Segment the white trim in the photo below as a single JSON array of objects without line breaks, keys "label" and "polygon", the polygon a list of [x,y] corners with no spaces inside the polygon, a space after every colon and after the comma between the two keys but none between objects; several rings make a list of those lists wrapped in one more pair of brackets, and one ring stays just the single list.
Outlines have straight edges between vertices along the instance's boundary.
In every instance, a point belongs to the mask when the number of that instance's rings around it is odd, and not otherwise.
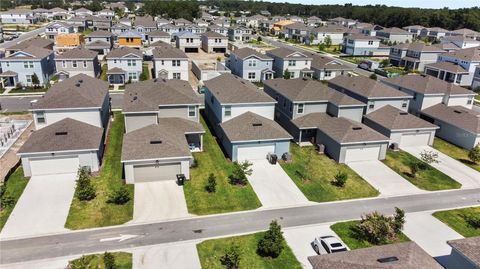
[{"label": "white trim", "polygon": [[78,149],[72,150],[54,151],[36,152],[27,152],[17,153],[18,156],[31,155],[52,154],[51,153],[57,154],[58,153],[69,153],[80,152],[84,152],[99,151],[99,148],[93,149]]},{"label": "white trim", "polygon": [[179,157],[167,157],[151,159],[146,159],[128,160],[121,160],[121,163],[125,163],[130,162],[134,163],[143,162],[151,161],[164,160],[172,160],[189,159],[193,159],[193,157],[191,156],[183,156]]}]

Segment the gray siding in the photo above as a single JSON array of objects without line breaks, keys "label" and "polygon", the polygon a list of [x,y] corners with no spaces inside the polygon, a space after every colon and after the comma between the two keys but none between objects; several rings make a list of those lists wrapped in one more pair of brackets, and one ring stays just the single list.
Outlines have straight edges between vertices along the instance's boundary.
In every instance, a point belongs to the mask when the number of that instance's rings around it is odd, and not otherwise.
[{"label": "gray siding", "polygon": [[478,266],[474,264],[463,255],[456,250],[452,248],[452,250],[450,256],[448,257],[449,261],[449,265],[452,266],[451,268],[473,269],[480,269],[480,266]]},{"label": "gray siding", "polygon": [[189,117],[188,114],[188,106],[170,106],[168,107],[161,107],[159,108],[158,117],[161,118],[173,117],[177,117],[198,122],[199,122],[199,115],[198,106],[194,106],[196,107],[196,117]]},{"label": "gray siding", "polygon": [[480,142],[480,134],[475,134],[471,133],[452,125],[436,119],[435,118],[434,123],[441,128],[436,132],[436,136],[437,136],[451,143],[466,149],[470,149],[474,147],[478,143]]},{"label": "gray siding", "polygon": [[355,107],[340,107],[340,108],[332,104],[329,104],[327,111],[330,115],[337,117],[343,117],[357,122],[361,122],[362,120],[364,108],[363,106]]},{"label": "gray siding", "polygon": [[280,158],[284,153],[289,152],[290,152],[290,141],[288,140],[281,140],[279,141],[268,141],[254,142],[236,143],[230,144],[230,142],[227,143],[231,145],[231,150],[228,150],[229,155],[232,161],[236,161],[237,159],[237,151],[239,147],[253,147],[263,145],[268,145],[275,144],[275,154]]},{"label": "gray siding", "polygon": [[151,113],[144,113],[140,114],[126,114],[125,117],[125,132],[127,133],[144,127],[153,124],[157,124],[157,114]]}]

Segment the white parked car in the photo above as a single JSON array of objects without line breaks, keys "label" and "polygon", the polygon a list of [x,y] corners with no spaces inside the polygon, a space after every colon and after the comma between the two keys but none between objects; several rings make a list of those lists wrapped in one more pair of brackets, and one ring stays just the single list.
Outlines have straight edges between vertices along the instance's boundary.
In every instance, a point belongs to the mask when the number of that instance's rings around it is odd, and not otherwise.
[{"label": "white parked car", "polygon": [[348,251],[348,250],[346,246],[341,240],[334,236],[322,236],[320,237],[316,237],[314,241],[313,242],[313,247],[315,251],[318,254],[325,253],[332,253],[339,252]]}]

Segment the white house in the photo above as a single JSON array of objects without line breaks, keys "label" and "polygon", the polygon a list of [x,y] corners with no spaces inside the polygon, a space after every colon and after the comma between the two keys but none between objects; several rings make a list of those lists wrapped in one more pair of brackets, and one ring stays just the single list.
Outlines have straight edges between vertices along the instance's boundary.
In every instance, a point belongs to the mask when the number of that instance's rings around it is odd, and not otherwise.
[{"label": "white house", "polygon": [[153,51],[154,74],[154,78],[165,79],[177,79],[184,80],[188,81],[189,77],[189,61],[187,56],[182,50],[173,47],[169,45],[157,47]]},{"label": "white house", "polygon": [[112,50],[106,57],[108,69],[107,73],[109,84],[124,84],[129,81],[139,81],[143,68],[142,64],[143,62],[143,57],[142,53],[138,50],[133,48],[123,47]]}]

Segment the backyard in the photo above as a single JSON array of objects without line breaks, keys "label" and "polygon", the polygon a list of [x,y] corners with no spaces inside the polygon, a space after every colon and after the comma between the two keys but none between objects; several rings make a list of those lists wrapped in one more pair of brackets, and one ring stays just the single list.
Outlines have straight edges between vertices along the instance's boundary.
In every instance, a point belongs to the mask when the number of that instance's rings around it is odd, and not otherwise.
[{"label": "backyard", "polygon": [[108,196],[111,192],[124,184],[122,177],[122,171],[121,154],[124,129],[124,120],[123,115],[119,112],[114,112],[114,119],[111,123],[104,155],[102,168],[98,176],[92,177],[92,183],[96,190],[97,195],[92,201],[81,201],[76,197],[73,199],[65,227],[71,229],[81,229],[108,226],[122,224],[132,219],[133,215],[133,205],[134,185],[126,185],[130,194],[130,201],[122,205],[118,205],[111,203],[107,203]]},{"label": "backyard", "polygon": [[280,255],[276,258],[264,258],[257,254],[257,249],[258,241],[262,238],[264,233],[258,233],[240,236],[209,240],[203,242],[197,245],[197,248],[202,268],[217,269],[222,269],[226,267],[220,263],[220,258],[225,254],[225,250],[233,244],[239,247],[240,251],[240,264],[239,268],[272,269],[289,269],[302,268],[296,258],[287,244],[285,242],[285,247]]},{"label": "backyard", "polygon": [[469,207],[471,208],[466,208],[450,210],[434,212],[433,216],[446,224],[451,228],[463,236],[466,237],[480,236],[480,227],[476,228],[468,222],[468,218],[475,217],[480,221],[480,207]]},{"label": "backyard", "polygon": [[476,170],[480,172],[480,163],[474,163],[469,159],[468,154],[469,151],[465,149],[461,148],[446,141],[436,137],[434,140],[433,147],[439,151],[455,159]]},{"label": "backyard", "polygon": [[107,64],[103,64],[102,67],[100,78],[101,80],[106,81],[107,81],[107,76],[108,66]]},{"label": "backyard", "polygon": [[[1,202],[2,204],[0,212],[0,230],[3,228],[7,220],[14,208],[16,203],[20,197],[23,191],[28,183],[28,178],[23,176],[23,170],[21,166],[20,166],[7,178],[2,187],[2,192],[0,196],[2,198]],[[6,203],[7,199],[9,202]]]},{"label": "backyard", "polygon": [[[428,164],[423,162],[412,155],[404,151],[394,151],[388,150],[386,156],[386,158],[383,163],[414,185],[421,189],[431,191],[454,189],[459,189],[462,185],[450,177]],[[424,169],[419,169],[415,176],[413,176],[410,168],[410,163],[421,163],[425,166]]]},{"label": "backyard", "polygon": [[[376,190],[345,164],[339,164],[325,155],[317,153],[313,147],[301,147],[292,143],[290,148],[292,156],[292,163],[281,163],[283,168],[290,177],[309,200],[317,202],[322,202],[369,197],[374,197],[379,195],[378,191]],[[349,176],[344,187],[336,187],[332,182],[335,176],[340,171],[345,173]]]},{"label": "backyard", "polygon": [[[231,173],[233,166],[232,162],[226,159],[220,147],[207,126],[203,118],[201,118],[201,122],[206,132],[203,139],[204,147],[204,152],[194,153],[193,155],[198,167],[191,168],[190,173],[191,180],[187,181],[184,187],[184,191],[189,213],[201,215],[230,212],[255,209],[261,206],[261,204],[252,188],[248,183],[244,186],[236,186],[229,183],[228,177]],[[205,189],[210,173],[214,174],[216,178],[216,192],[210,193]]]}]

